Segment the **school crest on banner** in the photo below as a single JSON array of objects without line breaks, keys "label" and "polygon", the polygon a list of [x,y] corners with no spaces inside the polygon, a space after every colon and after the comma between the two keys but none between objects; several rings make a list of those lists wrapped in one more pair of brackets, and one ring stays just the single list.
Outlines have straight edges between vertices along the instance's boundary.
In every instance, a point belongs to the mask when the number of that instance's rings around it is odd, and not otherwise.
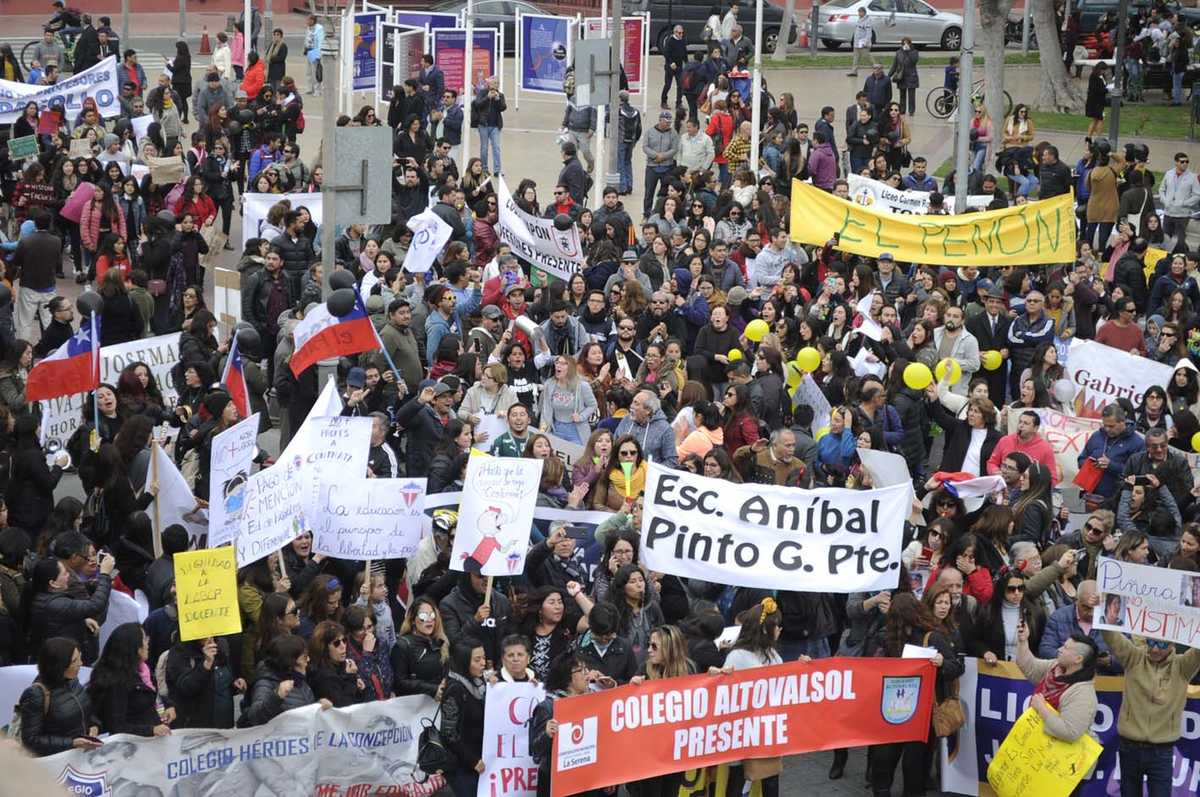
[{"label": "school crest on banner", "polygon": [[917,677],[884,677],[881,704],[881,714],[888,723],[898,725],[907,722],[916,712],[919,702],[921,678]]}]

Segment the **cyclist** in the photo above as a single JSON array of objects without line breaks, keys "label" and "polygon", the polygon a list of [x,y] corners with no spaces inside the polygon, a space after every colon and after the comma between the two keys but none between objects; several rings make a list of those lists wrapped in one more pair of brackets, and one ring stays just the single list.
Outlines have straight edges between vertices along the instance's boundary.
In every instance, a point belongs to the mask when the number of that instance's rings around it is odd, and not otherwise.
[{"label": "cyclist", "polygon": [[44,27],[52,32],[60,34],[65,44],[70,47],[74,39],[82,30],[82,12],[77,9],[67,7],[62,0],[55,0],[52,4],[55,14]]}]

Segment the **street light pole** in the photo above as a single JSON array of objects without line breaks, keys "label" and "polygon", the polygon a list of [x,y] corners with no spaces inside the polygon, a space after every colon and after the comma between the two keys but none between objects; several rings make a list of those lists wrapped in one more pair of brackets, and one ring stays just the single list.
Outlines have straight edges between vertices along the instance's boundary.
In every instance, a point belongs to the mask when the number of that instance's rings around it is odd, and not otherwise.
[{"label": "street light pole", "polygon": [[1129,0],[1120,0],[1118,34],[1113,77],[1114,85],[1111,94],[1112,112],[1110,116],[1110,125],[1109,138],[1113,149],[1117,147],[1120,134],[1120,109],[1125,88],[1124,61],[1127,41],[1129,8]]},{"label": "street light pole", "polygon": [[751,100],[752,116],[751,122],[752,126],[750,157],[750,170],[752,174],[757,176],[761,141],[760,126],[761,122],[761,95],[763,28],[763,8],[764,0],[756,0],[754,50],[754,62],[752,80],[752,96]]},{"label": "street light pole", "polygon": [[973,115],[971,97],[976,17],[975,0],[965,0],[962,45],[959,61],[960,67],[957,110],[957,130],[955,168],[955,213],[962,213],[966,211],[969,179],[970,148],[969,143],[970,125]]},{"label": "street light pole", "polygon": [[[607,128],[611,132],[610,143],[606,157],[608,170],[605,181],[607,185],[620,186],[620,135],[619,131],[620,115],[620,76],[623,52],[624,32],[622,0],[611,0],[611,22],[609,22],[610,60],[607,68],[610,72],[609,79],[608,115],[610,119]],[[603,127],[596,132],[598,136],[605,136],[605,131]],[[648,90],[647,81],[643,80],[643,92]],[[601,169],[605,164],[600,164]]]},{"label": "street light pole", "polygon": [[[462,125],[462,153],[460,167],[465,175],[465,165],[469,159],[471,131],[470,116],[472,112],[472,104],[476,96],[472,78],[474,16],[474,0],[468,0],[464,13],[465,44],[464,49],[464,62],[463,99],[466,124]],[[486,158],[487,154],[484,150],[488,142],[481,138],[481,155]]]}]

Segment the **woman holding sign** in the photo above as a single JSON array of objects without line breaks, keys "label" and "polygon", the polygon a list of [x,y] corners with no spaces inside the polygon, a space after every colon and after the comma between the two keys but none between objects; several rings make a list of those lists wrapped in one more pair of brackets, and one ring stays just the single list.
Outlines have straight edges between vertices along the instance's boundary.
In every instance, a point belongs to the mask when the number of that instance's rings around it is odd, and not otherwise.
[{"label": "woman holding sign", "polygon": [[[664,625],[655,628],[650,637],[648,656],[640,674],[631,679],[631,684],[638,685],[649,679],[675,678],[694,674],[696,666],[689,660],[687,642],[682,632],[676,626]],[[646,779],[626,785],[631,794],[640,797],[677,797],[682,782],[683,772],[675,772]]]},{"label": "woman holding sign", "polygon": [[1041,715],[1045,734],[1072,743],[1087,733],[1095,716],[1098,702],[1094,685],[1095,669],[1098,651],[1096,643],[1086,635],[1074,634],[1060,646],[1054,660],[1036,659],[1030,649],[1030,629],[1023,621],[1017,628],[1016,663],[1028,680],[1036,685],[1029,706]]}]

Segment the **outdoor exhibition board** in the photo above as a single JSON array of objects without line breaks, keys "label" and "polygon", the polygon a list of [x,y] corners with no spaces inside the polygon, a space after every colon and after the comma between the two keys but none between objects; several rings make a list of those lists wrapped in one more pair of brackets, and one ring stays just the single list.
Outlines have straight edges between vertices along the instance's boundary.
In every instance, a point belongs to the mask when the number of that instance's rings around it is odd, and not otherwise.
[{"label": "outdoor exhibition board", "polygon": [[[465,28],[443,28],[430,31],[430,48],[436,66],[444,72],[445,88],[457,91],[460,96],[464,96],[466,57],[465,43],[467,34]],[[471,87],[479,87],[488,77],[498,77],[500,93],[504,92],[503,57],[503,29],[475,28],[473,32],[473,46],[470,81]]]},{"label": "outdoor exhibition board", "polygon": [[573,62],[575,37],[573,27],[578,24],[574,18],[542,15],[523,14],[518,10],[516,29],[517,84],[514,95],[515,107],[519,109],[521,92],[563,95],[566,69]]}]

